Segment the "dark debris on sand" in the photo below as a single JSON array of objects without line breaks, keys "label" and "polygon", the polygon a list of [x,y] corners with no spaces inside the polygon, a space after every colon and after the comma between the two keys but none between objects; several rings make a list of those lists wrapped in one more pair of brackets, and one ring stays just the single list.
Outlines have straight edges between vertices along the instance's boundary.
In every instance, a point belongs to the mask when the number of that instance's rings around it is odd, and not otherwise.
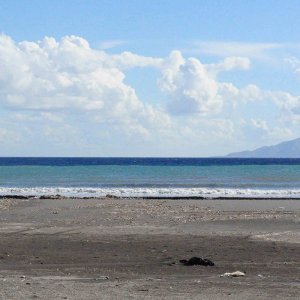
[{"label": "dark debris on sand", "polygon": [[187,266],[201,265],[204,266],[214,266],[215,264],[211,260],[204,258],[197,257],[193,257],[188,260],[184,259],[179,261],[184,265]]}]

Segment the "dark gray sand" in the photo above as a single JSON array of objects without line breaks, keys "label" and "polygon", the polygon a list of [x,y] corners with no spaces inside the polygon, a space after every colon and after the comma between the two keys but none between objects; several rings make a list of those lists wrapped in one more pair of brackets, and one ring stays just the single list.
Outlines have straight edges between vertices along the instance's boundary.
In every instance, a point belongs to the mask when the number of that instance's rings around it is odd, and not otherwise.
[{"label": "dark gray sand", "polygon": [[[0,199],[0,299],[300,299],[300,200],[166,200],[112,199]],[[193,256],[207,257],[215,263],[214,267],[196,266],[185,266],[179,263],[179,259],[187,259]],[[246,273],[245,277],[234,278],[220,277],[224,272],[242,271]]]}]

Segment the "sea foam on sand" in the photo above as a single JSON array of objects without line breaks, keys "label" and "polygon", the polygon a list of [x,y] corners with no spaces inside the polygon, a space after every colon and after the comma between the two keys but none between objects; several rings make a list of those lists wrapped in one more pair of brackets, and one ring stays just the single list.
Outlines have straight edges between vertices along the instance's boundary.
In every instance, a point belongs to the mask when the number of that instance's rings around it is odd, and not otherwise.
[{"label": "sea foam on sand", "polygon": [[76,187],[72,188],[56,187],[30,187],[25,188],[19,187],[0,187],[0,196],[11,195],[28,196],[59,195],[69,197],[103,197],[109,194],[120,197],[145,197],[143,198],[152,197],[185,197],[214,198],[224,197],[227,198],[295,198],[300,198],[300,189],[247,189],[213,188],[141,188],[143,187],[135,188],[94,188]]}]

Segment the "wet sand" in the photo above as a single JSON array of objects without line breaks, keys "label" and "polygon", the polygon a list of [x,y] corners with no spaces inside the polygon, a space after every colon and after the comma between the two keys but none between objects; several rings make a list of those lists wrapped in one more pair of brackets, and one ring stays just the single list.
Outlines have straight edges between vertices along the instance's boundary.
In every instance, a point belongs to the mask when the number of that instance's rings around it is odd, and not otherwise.
[{"label": "wet sand", "polygon": [[[111,198],[93,199],[5,199],[0,199],[0,299],[270,299],[299,299],[300,289],[300,200],[171,200],[115,199]],[[207,257],[216,264],[212,267],[196,266],[188,267],[179,263],[179,259],[186,259],[194,256]],[[246,277],[234,278],[220,277],[224,272],[245,271]]]}]

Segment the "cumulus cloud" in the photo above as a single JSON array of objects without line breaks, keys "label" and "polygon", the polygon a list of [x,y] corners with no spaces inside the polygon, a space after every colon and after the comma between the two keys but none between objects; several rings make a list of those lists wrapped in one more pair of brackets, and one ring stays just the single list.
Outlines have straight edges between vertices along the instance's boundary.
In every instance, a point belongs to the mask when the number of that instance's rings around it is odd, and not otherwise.
[{"label": "cumulus cloud", "polygon": [[179,51],[173,51],[168,58],[145,57],[129,52],[113,55],[90,48],[89,44],[85,39],[74,36],[67,36],[58,41],[49,36],[38,42],[32,42],[24,41],[16,44],[9,36],[1,35],[0,40],[0,62],[2,67],[0,71],[0,86],[1,96],[0,100],[3,106],[12,110],[20,110],[43,111],[45,117],[55,119],[52,113],[59,112],[68,113],[73,112],[94,113],[93,118],[99,122],[113,122],[120,123],[120,119],[129,128],[135,128],[139,132],[147,132],[148,128],[161,126],[170,126],[170,118],[161,106],[151,106],[144,103],[139,99],[134,88],[125,83],[125,71],[131,68],[143,68],[148,67],[155,68],[161,71],[160,87],[169,94],[171,100],[168,107],[171,114],[187,114],[196,113],[204,115],[210,115],[221,111],[225,97],[238,93],[234,84],[218,82],[216,77],[218,73],[235,69],[248,69],[250,64],[249,59],[238,57],[230,57],[217,64],[205,65],[195,58],[185,59]]},{"label": "cumulus cloud", "polygon": [[129,52],[125,52],[118,55],[110,55],[104,52],[91,49],[88,42],[83,38],[72,36],[63,37],[60,41],[47,37],[37,43],[25,41],[17,44],[9,36],[1,35],[0,39],[0,103],[7,108],[14,110],[22,110],[43,111],[46,118],[57,119],[49,112],[61,111],[70,113],[75,111],[92,112],[106,119],[115,120],[123,120],[127,123],[135,123],[137,119],[146,120],[149,110],[138,97],[134,89],[124,82],[125,76],[123,69],[148,66],[157,67],[161,64],[162,59],[140,56]]},{"label": "cumulus cloud", "polygon": [[200,60],[193,58],[184,59],[182,55],[179,51],[173,51],[165,62],[162,71],[162,77],[159,82],[162,90],[168,93],[171,100],[169,104],[169,111],[173,114],[195,114],[208,115],[217,113],[221,111],[225,101],[231,98],[236,97],[239,91],[232,83],[222,82],[218,81],[217,76],[220,72],[229,71],[235,69],[241,69],[245,70],[249,68],[250,62],[247,58],[233,57],[227,58],[223,61],[217,64],[207,65],[203,64]]},{"label": "cumulus cloud", "polygon": [[65,37],[58,43],[52,38],[46,38],[40,43],[26,42],[15,44],[8,36],[0,36],[0,57],[1,69],[0,73],[1,91],[1,102],[9,108],[40,110],[73,109],[96,110],[118,115],[121,111],[128,114],[140,109],[142,105],[139,101],[133,89],[124,83],[124,74],[118,69],[112,66],[107,66],[112,62],[106,63],[107,57],[104,53],[91,50],[87,41],[77,37]]},{"label": "cumulus cloud", "polygon": [[[247,109],[247,104],[257,109],[266,102],[278,108],[278,121],[285,125],[289,122],[296,128],[300,123],[300,97],[286,92],[265,90],[251,83],[241,87],[232,82],[220,80],[224,72],[248,71],[251,66],[250,59],[233,52],[219,62],[206,64],[194,57],[184,57],[180,51],[172,51],[168,57],[146,57],[128,51],[117,54],[110,54],[102,50],[92,49],[87,41],[81,37],[67,36],[59,40],[49,37],[37,42],[24,41],[17,43],[7,36],[0,34],[0,112],[5,110],[6,118],[0,118],[0,140],[8,139],[8,135],[14,135],[11,129],[20,130],[20,136],[27,136],[27,144],[41,137],[62,146],[67,139],[69,145],[87,144],[105,136],[110,142],[108,135],[103,133],[109,131],[114,137],[123,135],[137,141],[150,141],[154,144],[169,143],[174,146],[175,140],[185,140],[192,144],[226,141],[242,136],[240,127],[255,131],[264,136],[287,136],[292,133],[283,126],[280,132],[280,126],[272,126],[265,120],[253,119],[240,126],[240,120],[243,116],[239,108]],[[139,97],[136,87],[130,85],[126,77],[131,68],[152,68],[159,74],[158,87],[153,87],[161,91],[161,103],[154,99],[148,103]],[[234,111],[238,111],[234,119]],[[92,136],[85,141],[87,135]]]},{"label": "cumulus cloud", "polygon": [[193,58],[186,60],[183,58],[180,52],[174,50],[171,54],[162,72],[162,78],[160,81],[160,85],[162,89],[169,93],[172,98],[172,100],[169,105],[169,109],[171,113],[179,114],[192,113],[199,113],[206,114],[212,111],[217,111],[222,107],[222,102],[218,94],[218,87],[216,81],[210,77],[207,71],[201,62]]},{"label": "cumulus cloud", "polygon": [[250,59],[246,57],[227,57],[222,61],[216,64],[214,64],[208,65],[208,70],[215,72],[217,74],[221,72],[234,70],[237,69],[244,70],[248,70],[250,67]]},{"label": "cumulus cloud", "polygon": [[0,40],[0,91],[1,95],[0,102],[9,109],[51,112],[92,112],[97,115],[95,119],[105,121],[122,120],[136,129],[139,122],[149,123],[152,119],[156,125],[158,119],[166,125],[171,122],[164,109],[144,104],[138,97],[134,88],[125,83],[125,71],[131,68],[142,68],[149,67],[159,69],[162,75],[159,81],[160,88],[168,94],[169,99],[168,112],[174,115],[191,114],[212,115],[220,112],[225,103],[237,101],[238,96],[242,99],[252,98],[256,100],[261,96],[261,91],[256,86],[250,85],[243,89],[238,89],[233,83],[218,81],[218,74],[234,70],[247,70],[250,66],[249,58],[242,57],[228,57],[219,63],[206,65],[196,58],[184,58],[180,51],[174,51],[166,58],[145,57],[129,52],[113,55],[90,48],[89,44],[84,38],[73,36],[67,36],[58,41],[51,37],[47,37],[37,43],[25,41],[16,44],[9,36],[1,35]]}]

